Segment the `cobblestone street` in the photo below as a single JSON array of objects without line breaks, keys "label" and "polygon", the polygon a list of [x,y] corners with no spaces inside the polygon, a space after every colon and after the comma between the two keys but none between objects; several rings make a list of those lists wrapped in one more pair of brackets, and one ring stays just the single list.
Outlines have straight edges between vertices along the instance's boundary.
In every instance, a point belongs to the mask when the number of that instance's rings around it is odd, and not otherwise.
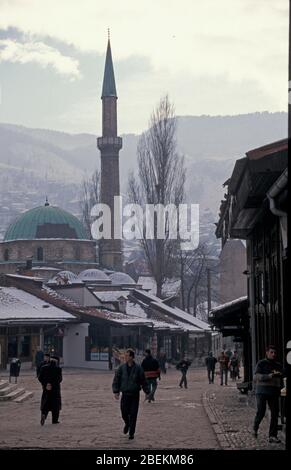
[{"label": "cobblestone street", "polygon": [[[40,426],[40,408],[41,386],[35,377],[33,371],[26,371],[19,377],[19,384],[34,393],[33,397],[22,403],[0,402],[0,447],[41,448],[51,448],[140,449],[168,448],[213,449],[229,448],[234,449],[252,448],[269,449],[271,445],[267,441],[267,422],[264,422],[258,440],[251,437],[250,433],[254,410],[238,392],[235,386],[231,384],[227,387],[220,387],[217,379],[217,384],[209,385],[207,379],[205,370],[191,368],[188,373],[188,389],[179,389],[178,384],[181,374],[174,369],[169,369],[158,384],[156,395],[156,402],[150,404],[143,401],[144,396],[142,392],[135,439],[131,441],[122,433],[123,423],[120,414],[120,403],[114,399],[111,389],[113,372],[106,372],[85,370],[63,369],[61,424],[52,425],[50,413],[44,427]],[[283,449],[285,445],[281,444],[270,448]],[[7,378],[7,374],[2,374],[1,379]]]}]

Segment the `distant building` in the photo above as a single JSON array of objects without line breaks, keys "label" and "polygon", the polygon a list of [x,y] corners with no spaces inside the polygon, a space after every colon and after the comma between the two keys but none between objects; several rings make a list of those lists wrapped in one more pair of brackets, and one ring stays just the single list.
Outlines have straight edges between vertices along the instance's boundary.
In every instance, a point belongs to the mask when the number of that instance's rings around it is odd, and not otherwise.
[{"label": "distant building", "polygon": [[82,224],[76,217],[60,208],[51,206],[47,201],[44,206],[34,208],[25,212],[16,219],[9,227],[5,234],[4,239],[0,244],[0,273],[14,273],[20,269],[47,266],[61,270],[70,270],[75,272],[92,267],[96,267],[96,242],[89,239]]}]

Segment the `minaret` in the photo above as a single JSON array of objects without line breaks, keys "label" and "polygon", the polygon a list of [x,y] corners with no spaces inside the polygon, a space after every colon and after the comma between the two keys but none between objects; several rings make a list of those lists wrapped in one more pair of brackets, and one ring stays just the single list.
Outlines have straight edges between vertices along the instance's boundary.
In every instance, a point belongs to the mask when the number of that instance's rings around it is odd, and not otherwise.
[{"label": "minaret", "polygon": [[100,264],[104,267],[118,271],[122,270],[122,243],[121,239],[114,239],[114,224],[121,224],[119,220],[114,220],[114,196],[120,196],[119,165],[119,151],[122,147],[122,138],[117,136],[117,97],[113,65],[111,51],[109,33],[108,40],[104,75],[102,93],[102,137],[97,138],[97,146],[101,153],[101,203],[106,204],[110,207],[111,213],[111,240],[102,239],[99,246],[100,260]]}]

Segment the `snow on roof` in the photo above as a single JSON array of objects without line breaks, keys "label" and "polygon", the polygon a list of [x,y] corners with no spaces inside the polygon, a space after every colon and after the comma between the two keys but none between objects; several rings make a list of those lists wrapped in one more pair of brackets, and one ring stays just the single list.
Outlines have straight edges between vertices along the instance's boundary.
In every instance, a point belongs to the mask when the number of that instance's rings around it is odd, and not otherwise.
[{"label": "snow on roof", "polygon": [[243,296],[243,297],[238,298],[228,302],[220,305],[212,309],[211,309],[210,313],[214,313],[224,309],[229,308],[232,306],[234,306],[237,304],[244,302],[248,300],[248,298],[247,296]]},{"label": "snow on roof", "polygon": [[176,307],[171,307],[167,305],[158,297],[143,291],[139,290],[134,290],[139,294],[150,302],[150,304],[157,307],[164,312],[168,313],[175,316],[179,320],[185,321],[200,329],[206,330],[210,330],[210,326],[205,322],[196,318],[192,315]]},{"label": "snow on roof", "polygon": [[133,278],[127,274],[122,272],[114,272],[111,274],[109,274],[109,276],[111,280],[113,285],[131,284],[134,285],[136,284]]},{"label": "snow on roof", "polygon": [[16,279],[22,279],[38,281],[44,281],[44,279],[39,277],[34,276],[30,276],[15,274],[8,274],[5,276],[10,277]]},{"label": "snow on roof", "polygon": [[74,272],[68,271],[64,270],[66,271],[61,271],[59,272],[52,278],[48,281],[48,284],[55,284],[59,285],[64,284],[83,284],[83,281],[80,280]]},{"label": "snow on roof", "polygon": [[135,289],[134,292],[136,292],[142,296],[144,298],[150,302],[161,301],[158,297],[150,293],[139,289]]},{"label": "snow on roof", "polygon": [[53,298],[58,300],[65,301],[66,305],[74,307],[79,309],[80,305],[76,300],[72,300],[72,299],[68,297],[63,293],[65,291],[60,292],[59,290],[57,291],[54,290],[45,285],[45,286],[42,287],[42,291],[46,292],[48,294]]},{"label": "snow on roof", "polygon": [[66,321],[75,319],[75,317],[67,312],[44,301],[35,296],[15,287],[0,287],[0,321],[11,320],[37,320]]},{"label": "snow on roof", "polygon": [[141,325],[152,326],[152,321],[146,318],[142,318],[130,316],[124,313],[118,312],[114,312],[104,309],[92,308],[88,308],[86,313],[91,316],[115,322],[125,325]]},{"label": "snow on roof", "polygon": [[93,294],[102,302],[117,302],[121,296],[127,298],[129,291],[125,291],[127,290],[123,291],[93,291]]},{"label": "snow on roof", "polygon": [[35,266],[31,268],[31,271],[38,270],[36,271],[42,270],[47,271],[51,271],[56,272],[54,271],[59,271],[59,269],[57,268],[46,266]]},{"label": "snow on roof", "polygon": [[147,318],[147,315],[143,307],[138,303],[134,303],[130,301],[127,301],[126,309],[126,313],[129,315],[133,315],[142,318]]},{"label": "snow on roof", "polygon": [[88,270],[81,271],[78,276],[78,279],[84,281],[100,281],[104,282],[105,280],[108,284],[110,281],[110,279],[105,272],[102,271],[98,269],[86,269]]},{"label": "snow on roof", "polygon": [[183,321],[185,321],[189,323],[195,327],[197,327],[197,332],[199,329],[206,330],[210,330],[210,326],[206,323],[198,319],[192,315],[176,307],[172,307],[168,306],[161,302],[153,302],[152,305],[157,307],[161,310],[175,316],[177,318]]}]

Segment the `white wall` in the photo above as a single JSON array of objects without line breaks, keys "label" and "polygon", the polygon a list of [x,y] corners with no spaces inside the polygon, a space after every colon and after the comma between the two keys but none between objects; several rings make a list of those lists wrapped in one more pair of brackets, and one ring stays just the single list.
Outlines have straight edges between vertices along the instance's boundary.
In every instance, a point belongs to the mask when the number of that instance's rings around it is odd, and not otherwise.
[{"label": "white wall", "polygon": [[88,336],[88,331],[89,323],[80,323],[82,324],[70,325],[66,326],[65,331],[65,335],[63,338],[63,366],[68,367],[85,368],[101,370],[108,370],[108,361],[86,361],[85,358],[86,357],[85,350],[85,337]]},{"label": "white wall", "polygon": [[57,289],[57,292],[59,292],[63,294],[67,297],[79,303],[79,305],[87,307],[88,306],[100,306],[101,304],[91,291],[89,291],[87,287],[83,286],[81,287],[69,287],[67,288],[65,287]]}]

